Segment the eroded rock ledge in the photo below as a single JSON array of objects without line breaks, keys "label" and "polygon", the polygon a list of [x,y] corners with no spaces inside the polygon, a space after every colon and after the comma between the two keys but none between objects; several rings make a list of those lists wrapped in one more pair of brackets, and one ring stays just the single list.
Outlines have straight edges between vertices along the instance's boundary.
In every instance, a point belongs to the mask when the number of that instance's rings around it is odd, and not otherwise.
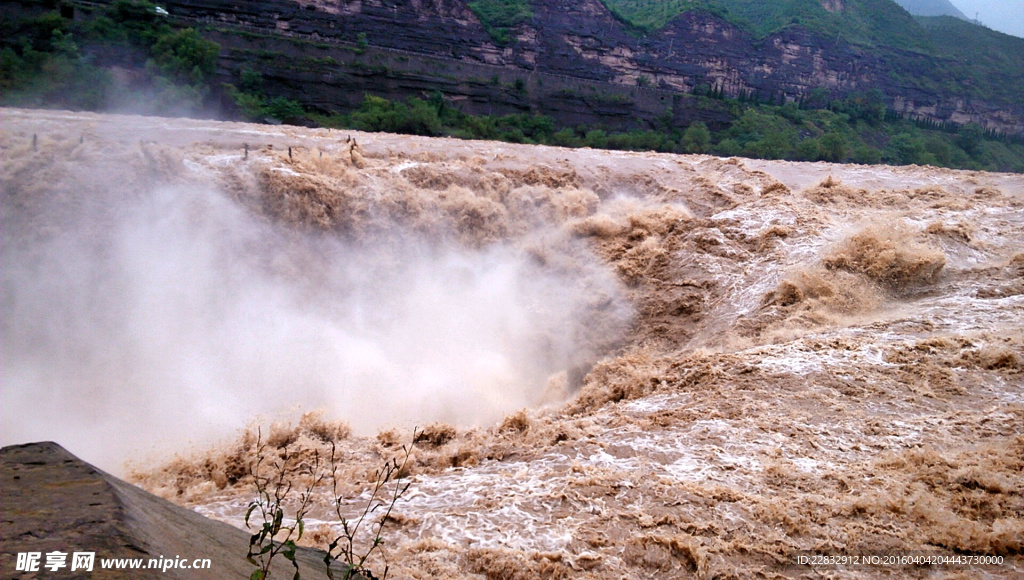
[{"label": "eroded rock ledge", "polygon": [[[135,487],[84,462],[53,441],[3,447],[0,451],[0,576],[7,578],[49,577],[52,573],[44,568],[47,552],[58,551],[68,553],[67,566],[57,573],[61,578],[126,579],[207,579],[248,578],[254,567],[246,560],[248,534],[232,526],[206,518]],[[161,558],[210,559],[212,566],[209,570],[102,570],[101,559],[128,558],[157,559]],[[298,555],[302,577],[325,577],[321,551],[300,548]],[[39,572],[16,571],[16,559],[19,552],[42,552]],[[70,571],[71,554],[77,551],[96,553],[93,572]],[[279,557],[273,569],[274,577],[291,577],[293,572],[290,563]]]}]

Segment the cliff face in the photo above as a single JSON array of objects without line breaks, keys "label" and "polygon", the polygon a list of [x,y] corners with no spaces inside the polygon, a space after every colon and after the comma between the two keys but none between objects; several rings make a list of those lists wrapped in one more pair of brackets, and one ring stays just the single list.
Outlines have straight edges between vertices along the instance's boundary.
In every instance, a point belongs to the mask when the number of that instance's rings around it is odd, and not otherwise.
[{"label": "cliff face", "polygon": [[[534,0],[532,20],[515,28],[510,46],[498,46],[463,0],[269,0],[241,3],[228,0],[173,0],[166,5],[173,15],[223,26],[242,26],[327,43],[333,41],[353,44],[363,37],[372,52],[381,49],[406,51],[434,61],[431,66],[408,66],[384,53],[390,79],[369,79],[364,69],[356,82],[348,78],[338,90],[383,90],[389,97],[418,94],[434,85],[451,97],[489,104],[491,112],[534,111],[551,113],[550,99],[557,97],[551,90],[529,91],[523,95],[494,95],[466,85],[471,76],[459,70],[462,64],[473,69],[479,78],[521,78],[529,90],[539,74],[573,77],[586,87],[568,92],[584,93],[588,90],[638,100],[636,87],[662,90],[670,94],[691,93],[696,86],[722,87],[727,95],[756,94],[760,99],[795,100],[821,87],[837,98],[874,89],[882,90],[891,109],[938,121],[976,122],[1001,131],[1024,133],[1024,103],[988,102],[953,93],[921,89],[920,84],[900,82],[907,75],[944,81],[945,60],[895,48],[851,46],[840,38],[822,38],[794,26],[760,40],[713,15],[698,10],[682,14],[656,33],[639,36],[615,18],[599,0]],[[592,105],[578,104],[569,107],[579,121],[596,116]],[[648,110],[642,107],[637,111],[640,119],[649,119],[666,108],[659,104]],[[339,103],[351,103],[352,97],[332,94]],[[267,48],[272,40],[264,39],[261,46]]]}]

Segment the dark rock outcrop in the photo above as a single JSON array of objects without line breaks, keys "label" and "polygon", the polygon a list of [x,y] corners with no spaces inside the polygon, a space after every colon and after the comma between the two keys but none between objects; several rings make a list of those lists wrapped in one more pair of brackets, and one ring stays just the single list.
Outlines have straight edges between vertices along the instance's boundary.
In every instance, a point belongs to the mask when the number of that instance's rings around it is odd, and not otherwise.
[{"label": "dark rock outcrop", "polygon": [[[249,577],[254,568],[246,559],[249,534],[229,525],[209,519],[139,489],[80,460],[55,443],[45,442],[0,448],[0,578],[49,577],[103,579],[224,579]],[[102,569],[100,559],[143,558],[142,568],[146,568],[149,559],[182,557],[190,563],[195,559],[209,558],[212,565],[210,569],[146,569],[124,570]],[[325,577],[322,552],[301,548],[297,556],[304,578]],[[16,572],[16,557],[19,552],[41,552],[40,572]],[[93,572],[69,571],[73,552],[95,552]],[[47,552],[67,552],[67,566],[56,573],[44,568]],[[292,578],[294,568],[279,555],[274,561],[273,576],[283,578]]]},{"label": "dark rock outcrop", "polygon": [[929,87],[950,87],[949,60],[893,47],[852,45],[839,37],[824,38],[796,25],[760,39],[710,13],[698,10],[682,13],[658,31],[641,35],[615,18],[600,0],[533,0],[531,21],[516,26],[508,46],[497,45],[463,0],[255,0],[168,0],[165,5],[173,17],[199,24],[223,46],[220,82],[237,82],[241,67],[256,68],[272,81],[265,84],[272,96],[286,96],[327,111],[352,109],[366,92],[399,99],[439,90],[472,113],[538,112],[553,115],[563,124],[598,122],[613,128],[652,127],[669,111],[679,125],[700,119],[713,124],[724,116],[695,104],[689,96],[697,87],[715,87],[728,96],[745,95],[769,102],[794,101],[822,88],[834,99],[881,89],[891,109],[919,118],[958,123],[977,122],[997,131],[1024,134],[1024,104],[1014,97],[984,100],[970,95],[966,80],[961,92]]}]

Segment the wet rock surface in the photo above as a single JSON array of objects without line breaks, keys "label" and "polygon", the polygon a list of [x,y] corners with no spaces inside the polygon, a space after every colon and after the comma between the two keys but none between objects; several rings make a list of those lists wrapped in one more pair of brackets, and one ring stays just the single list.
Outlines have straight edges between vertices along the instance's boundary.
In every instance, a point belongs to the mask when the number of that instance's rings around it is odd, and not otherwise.
[{"label": "wet rock surface", "polygon": [[[5,578],[97,578],[101,579],[154,578],[209,579],[248,578],[254,568],[246,559],[248,534],[232,526],[212,520],[153,495],[84,462],[54,442],[41,442],[0,448],[0,574]],[[149,559],[211,559],[210,569],[158,569],[114,570],[101,568],[101,559],[143,558],[143,569]],[[304,578],[323,573],[322,552],[303,548],[298,555]],[[16,555],[25,552],[42,553],[38,572],[16,572]],[[95,558],[93,571],[70,571],[73,552],[94,552]],[[45,569],[46,553],[54,551],[67,553],[67,567],[55,572]],[[274,568],[275,575],[290,577],[291,565],[281,559]]]}]

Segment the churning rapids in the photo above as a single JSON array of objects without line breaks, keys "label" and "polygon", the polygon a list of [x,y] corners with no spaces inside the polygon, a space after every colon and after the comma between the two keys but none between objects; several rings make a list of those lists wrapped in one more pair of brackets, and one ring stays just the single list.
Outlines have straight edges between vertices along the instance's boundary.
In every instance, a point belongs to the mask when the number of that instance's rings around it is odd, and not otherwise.
[{"label": "churning rapids", "polygon": [[[393,511],[385,535],[393,578],[960,577],[1022,577],[1024,568],[1024,176],[913,167],[860,166],[600,151],[247,124],[6,109],[0,131],[2,258],[0,444],[49,439],[163,497],[239,527],[254,491],[248,471],[260,439],[306,458],[336,448],[344,509],[355,515],[367,498],[375,469],[422,429],[407,470],[409,490]],[[796,555],[809,554],[950,554],[1004,556],[1003,566],[800,566]],[[316,545],[335,533],[331,489],[316,489],[303,543]]]}]

